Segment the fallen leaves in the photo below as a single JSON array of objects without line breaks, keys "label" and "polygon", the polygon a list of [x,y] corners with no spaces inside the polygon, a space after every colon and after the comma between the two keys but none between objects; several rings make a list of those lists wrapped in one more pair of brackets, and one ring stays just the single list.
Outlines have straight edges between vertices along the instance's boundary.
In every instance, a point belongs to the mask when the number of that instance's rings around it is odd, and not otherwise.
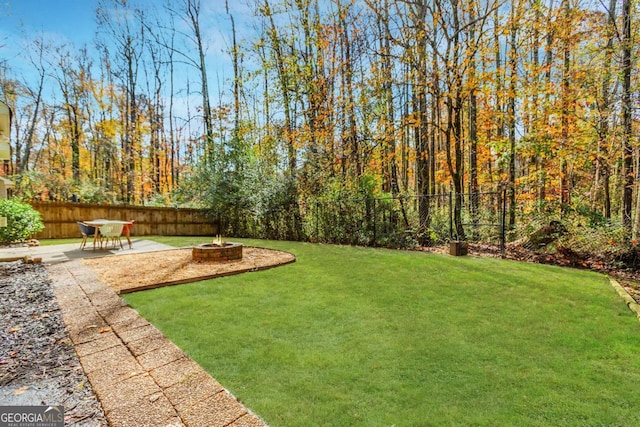
[{"label": "fallen leaves", "polygon": [[23,386],[14,391],[13,394],[15,396],[19,396],[26,392],[29,388],[28,386]]}]

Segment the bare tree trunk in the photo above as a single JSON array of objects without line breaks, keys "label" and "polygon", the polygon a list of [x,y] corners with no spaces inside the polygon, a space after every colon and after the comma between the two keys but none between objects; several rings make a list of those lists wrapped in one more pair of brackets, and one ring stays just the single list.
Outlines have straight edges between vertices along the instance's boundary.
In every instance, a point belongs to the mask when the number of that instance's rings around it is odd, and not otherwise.
[{"label": "bare tree trunk", "polygon": [[569,142],[569,129],[570,99],[569,101],[571,62],[570,40],[571,35],[570,22],[570,9],[569,0],[563,0],[563,9],[565,17],[563,28],[563,67],[562,90],[561,142],[559,157],[560,157],[560,170],[561,204],[563,209],[567,208],[570,203],[570,180],[568,168],[568,163],[564,152],[568,146]]},{"label": "bare tree trunk", "polygon": [[459,14],[459,5],[458,0],[451,0],[452,28],[447,40],[447,75],[448,93],[445,100],[447,109],[446,146],[447,163],[453,186],[454,194],[454,206],[453,219],[455,230],[455,239],[460,240],[466,240],[462,219],[463,169],[462,140],[462,73],[460,64],[462,47],[460,41],[460,32],[461,26]]},{"label": "bare tree trunk", "polygon": [[[157,36],[154,40],[146,45],[148,51],[151,59],[151,67],[145,67],[145,71],[148,95],[147,104],[147,118],[150,128],[149,164],[152,185],[151,194],[162,194],[164,185],[167,181],[161,159],[161,153],[163,144],[164,126],[164,109],[162,93],[163,83],[163,64],[169,63],[163,56],[163,52],[159,48],[163,45]],[[142,26],[146,26],[144,14],[141,11],[138,15]],[[148,72],[152,67],[153,76],[149,77]],[[143,193],[143,200],[147,198]],[[141,191],[144,191],[144,186],[142,186]]]},{"label": "bare tree trunk", "polygon": [[289,224],[288,238],[297,239],[302,235],[302,220],[298,201],[297,164],[297,149],[295,148],[293,131],[294,127],[291,90],[290,87],[290,75],[285,63],[285,57],[275,23],[268,0],[264,0],[263,12],[269,21],[268,35],[270,40],[277,72],[279,88],[281,93],[284,112],[284,123],[283,136],[286,143],[288,166],[288,172],[287,176],[288,186],[287,193],[292,220]]},{"label": "bare tree trunk", "polygon": [[[42,107],[42,95],[45,83],[46,71],[42,62],[44,50],[43,41],[41,40],[35,44],[38,51],[38,61],[37,65],[32,59],[32,63],[38,71],[39,78],[37,87],[35,93],[29,89],[29,91],[34,99],[33,110],[28,130],[24,138],[24,146],[22,154],[17,148],[15,157],[16,161],[16,169],[19,174],[29,170],[29,162],[32,148],[34,143],[37,124],[39,119],[40,111]],[[16,148],[20,147],[17,144]]]},{"label": "bare tree trunk", "polygon": [[[534,138],[538,139],[540,136],[540,116],[539,99],[538,95],[540,88],[540,60],[539,56],[540,46],[540,32],[539,28],[541,24],[541,0],[533,0],[532,5],[534,9],[534,19],[532,35],[532,51],[533,73],[532,107],[531,128]],[[541,204],[544,200],[545,195],[542,190],[544,187],[544,180],[543,153],[537,152],[535,157],[536,167],[537,201]]]},{"label": "bare tree trunk", "polygon": [[[381,46],[383,77],[383,84],[384,102],[386,114],[385,121],[385,147],[383,155],[388,163],[388,170],[385,170],[385,176],[388,181],[388,187],[394,196],[399,194],[400,190],[398,180],[398,171],[396,155],[396,138],[395,115],[395,107],[393,97],[393,89],[392,85],[393,79],[392,73],[391,50],[391,35],[389,23],[389,16],[388,12],[389,8],[388,0],[385,0],[382,13],[382,24],[384,32],[381,38]],[[406,226],[409,226],[403,206],[402,211]]]},{"label": "bare tree trunk", "polygon": [[429,194],[437,194],[436,181],[436,155],[441,149],[441,124],[442,126],[441,109],[442,101],[440,87],[440,77],[438,57],[436,53],[437,48],[436,39],[438,28],[434,26],[433,33],[433,37],[431,42],[432,60],[431,97],[432,105],[430,117],[432,125],[429,135],[429,187]]},{"label": "bare tree trunk", "polygon": [[508,190],[509,206],[509,217],[508,224],[509,228],[515,227],[516,213],[516,130],[516,111],[515,113],[517,74],[517,31],[519,23],[516,9],[520,6],[518,3],[512,3],[511,7],[510,32],[509,61],[509,70],[510,68],[507,114],[507,118],[509,141],[509,186]]},{"label": "bare tree trunk", "polygon": [[340,20],[339,24],[341,28],[340,35],[341,48],[343,56],[343,61],[342,65],[344,77],[344,90],[346,94],[346,102],[344,114],[346,115],[346,127],[343,131],[343,137],[345,144],[349,148],[351,160],[354,166],[355,179],[359,178],[362,174],[363,167],[357,132],[357,127],[355,113],[354,82],[353,83],[354,66],[351,49],[352,49],[346,14],[342,6],[340,6],[339,18]]},{"label": "bare tree trunk", "polygon": [[170,19],[172,23],[171,28],[169,47],[167,50],[169,71],[169,89],[168,122],[169,127],[168,131],[169,141],[169,164],[171,183],[170,190],[175,190],[179,184],[179,152],[178,141],[176,137],[176,129],[174,121],[174,105],[175,83],[175,64],[174,59],[175,25],[173,25],[173,18]]},{"label": "bare tree trunk", "polygon": [[426,87],[428,75],[427,68],[427,31],[425,22],[427,10],[424,0],[420,0],[416,4],[415,16],[416,40],[416,47],[417,51],[415,64],[414,99],[414,113],[417,118],[414,128],[417,154],[416,165],[416,172],[420,234],[420,244],[429,244],[428,230],[431,224],[430,201],[428,196],[431,192],[430,185],[430,167],[429,162],[434,153],[430,149],[428,127],[429,119],[427,109]]},{"label": "bare tree trunk", "polygon": [[595,192],[596,194],[601,193],[603,214],[607,219],[611,218],[610,178],[611,174],[609,160],[609,144],[610,132],[609,127],[611,112],[611,81],[612,75],[611,66],[613,54],[613,44],[615,36],[616,26],[616,0],[610,0],[608,9],[607,42],[604,54],[602,89],[602,95],[599,108],[600,116],[598,122],[598,138],[597,171],[598,175],[596,178],[598,185]]},{"label": "bare tree trunk", "polygon": [[127,60],[127,120],[126,120],[123,151],[123,169],[126,180],[126,192],[123,198],[129,204],[135,196],[135,169],[134,148],[138,139],[138,128],[137,124],[138,120],[139,107],[137,97],[137,63],[134,64],[134,59],[137,55],[132,45],[128,44],[125,51],[125,56]]},{"label": "bare tree trunk", "polygon": [[284,117],[284,138],[287,144],[289,178],[295,179],[297,172],[297,153],[292,138],[293,126],[292,109],[291,107],[290,80],[284,61],[284,56],[280,40],[268,0],[264,0],[264,12],[269,21],[269,26],[268,33],[274,53],[274,58],[278,76],[278,82],[283,101]]},{"label": "bare tree trunk", "polygon": [[[231,53],[233,66],[233,75],[234,123],[233,136],[234,144],[239,144],[241,136],[240,137],[241,129],[241,114],[240,91],[241,78],[240,74],[239,53],[240,55],[239,48],[236,37],[235,21],[233,15],[229,11],[228,0],[225,1],[226,10],[231,22],[232,40],[232,49]],[[235,165],[238,167],[242,165]]]},{"label": "bare tree trunk", "polygon": [[[547,18],[548,25],[545,43],[545,59],[544,63],[545,75],[545,82],[546,90],[544,91],[545,95],[545,107],[542,119],[547,123],[549,116],[549,112],[546,106],[549,104],[550,94],[549,88],[552,82],[553,45],[555,36],[555,28],[552,23],[551,25],[552,19],[551,15],[553,11],[553,1],[551,1],[549,8],[549,15]],[[539,200],[541,203],[545,201],[546,197],[547,176],[548,162],[545,156],[540,161],[540,177],[538,185],[539,187]],[[545,128],[545,137],[549,137],[548,132]]]},{"label": "bare tree trunk", "polygon": [[631,73],[632,69],[631,52],[632,47],[631,26],[631,0],[623,0],[622,7],[623,30],[622,53],[622,75],[623,79],[622,94],[622,115],[623,149],[623,180],[624,184],[622,202],[622,223],[629,236],[632,234],[632,218],[633,188],[635,183],[633,159],[632,130],[632,119],[631,114],[632,110],[631,95]]},{"label": "bare tree trunk", "polygon": [[[116,47],[113,52],[105,47],[105,53],[115,55],[119,60],[119,68],[113,74],[121,80],[121,86],[124,90],[124,99],[119,100],[120,117],[123,133],[120,138],[121,144],[120,183],[120,197],[127,203],[135,202],[138,197],[136,193],[136,167],[137,149],[140,145],[142,137],[139,122],[141,117],[139,109],[142,104],[139,104],[138,81],[139,64],[142,53],[144,42],[142,27],[132,29],[132,22],[128,18],[132,12],[130,5],[126,0],[105,0],[100,2],[97,14],[99,26],[107,31],[112,37]],[[113,19],[113,8],[119,9],[118,19]]]},{"label": "bare tree trunk", "polygon": [[476,39],[476,7],[475,0],[470,0],[469,11],[470,9],[470,16],[469,37],[472,49],[469,68],[469,124],[469,172],[470,206],[472,222],[475,230],[478,222],[479,201],[478,190],[478,154],[477,115],[478,107],[477,109],[476,82],[476,52],[477,48]]},{"label": "bare tree trunk", "polygon": [[201,80],[202,111],[204,127],[205,147],[205,163],[212,164],[216,158],[216,150],[214,140],[214,130],[209,93],[205,54],[200,26],[200,9],[201,5],[200,0],[186,0],[185,9],[197,47],[198,53],[198,64]]},{"label": "bare tree trunk", "polygon": [[504,115],[502,102],[504,81],[501,51],[500,29],[501,27],[499,14],[499,10],[497,7],[494,12],[494,41],[495,63],[495,105],[497,125],[496,135],[499,140],[505,137],[504,123]]}]

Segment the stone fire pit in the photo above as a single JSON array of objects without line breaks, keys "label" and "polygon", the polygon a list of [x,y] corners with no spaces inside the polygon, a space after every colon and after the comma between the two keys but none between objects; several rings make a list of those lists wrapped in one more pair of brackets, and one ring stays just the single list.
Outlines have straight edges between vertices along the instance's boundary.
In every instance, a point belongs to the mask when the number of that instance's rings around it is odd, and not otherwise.
[{"label": "stone fire pit", "polygon": [[242,244],[238,243],[227,242],[222,244],[214,243],[210,243],[194,246],[192,250],[192,256],[194,261],[199,262],[220,262],[236,260],[242,260]]}]

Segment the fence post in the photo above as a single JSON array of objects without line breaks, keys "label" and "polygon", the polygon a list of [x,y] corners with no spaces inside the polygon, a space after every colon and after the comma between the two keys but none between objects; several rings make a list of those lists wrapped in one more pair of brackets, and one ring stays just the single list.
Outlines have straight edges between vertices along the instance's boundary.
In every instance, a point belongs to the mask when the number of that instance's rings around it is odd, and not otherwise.
[{"label": "fence post", "polygon": [[319,233],[319,201],[316,201],[315,204],[316,211],[315,214],[316,219],[315,234],[316,243],[318,243],[320,242]]},{"label": "fence post", "polygon": [[449,195],[449,222],[450,240],[454,239],[453,238],[453,218],[452,193],[450,190]]},{"label": "fence post", "polygon": [[372,245],[375,246],[377,241],[377,202],[376,204],[377,199],[373,197],[373,238]]}]

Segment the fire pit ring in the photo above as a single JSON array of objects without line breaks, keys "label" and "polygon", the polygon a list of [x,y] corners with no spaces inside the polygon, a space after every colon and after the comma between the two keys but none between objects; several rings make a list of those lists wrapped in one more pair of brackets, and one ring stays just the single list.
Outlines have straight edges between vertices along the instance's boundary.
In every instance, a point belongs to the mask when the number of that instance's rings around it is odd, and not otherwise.
[{"label": "fire pit ring", "polygon": [[213,243],[201,244],[193,247],[192,252],[192,257],[195,262],[220,262],[236,260],[242,260],[242,244],[238,243],[226,242],[221,244]]}]

